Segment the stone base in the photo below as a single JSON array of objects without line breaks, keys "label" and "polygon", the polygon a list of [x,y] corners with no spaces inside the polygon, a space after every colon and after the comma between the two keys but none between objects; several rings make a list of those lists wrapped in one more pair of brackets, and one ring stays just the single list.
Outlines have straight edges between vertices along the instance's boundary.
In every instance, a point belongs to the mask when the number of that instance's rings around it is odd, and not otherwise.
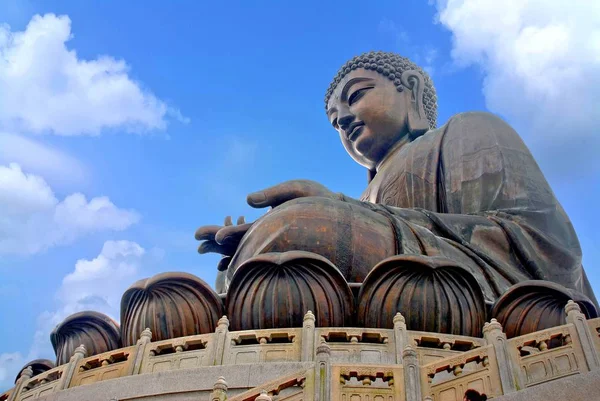
[{"label": "stone base", "polygon": [[124,400],[179,401],[194,401],[209,400],[215,382],[222,376],[227,378],[228,391],[226,395],[230,398],[262,384],[299,371],[305,371],[312,368],[314,363],[269,363],[205,367],[136,375],[84,385],[53,393],[37,399],[41,401],[97,401]]},{"label": "stone base", "polygon": [[558,380],[538,385],[524,390],[494,398],[494,400],[501,401],[600,401],[600,371],[594,371],[568,377]]}]

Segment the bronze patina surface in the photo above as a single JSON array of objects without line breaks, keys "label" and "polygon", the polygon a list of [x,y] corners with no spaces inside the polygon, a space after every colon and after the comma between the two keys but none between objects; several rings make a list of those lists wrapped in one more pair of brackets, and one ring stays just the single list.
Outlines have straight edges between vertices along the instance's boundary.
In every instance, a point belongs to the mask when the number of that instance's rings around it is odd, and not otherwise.
[{"label": "bronze patina surface", "polygon": [[[381,305],[383,315],[392,316],[398,311],[408,316],[410,306],[433,307],[421,315],[424,322],[409,320],[409,326],[472,335],[471,327],[480,327],[481,309],[475,295],[469,303],[447,303],[451,308],[444,313],[457,316],[466,309],[474,321],[454,327],[436,324],[435,297],[451,288],[455,293],[471,290],[469,283],[476,282],[486,304],[485,318],[489,318],[494,304],[514,285],[524,281],[535,280],[554,283],[590,308],[584,308],[588,316],[594,316],[596,303],[581,263],[581,249],[572,225],[530,152],[516,132],[503,120],[489,113],[475,112],[457,114],[439,128],[436,123],[437,99],[433,83],[425,71],[407,59],[391,53],[371,52],[351,59],[341,68],[326,93],[326,112],[348,155],[368,170],[369,184],[359,200],[335,193],[314,181],[294,180],[248,195],[248,203],[255,208],[274,208],[255,222],[201,227],[196,231],[200,253],[215,252],[223,254],[219,288],[225,292],[242,265],[259,255],[273,252],[304,251],[320,255],[334,264],[352,286],[360,286],[375,266],[385,259],[398,255],[409,255],[413,258],[442,257],[472,277],[468,280],[455,280],[452,275],[437,274],[409,279],[415,292],[408,291],[406,285],[389,285],[390,301]],[[529,330],[517,321],[540,315],[541,302],[530,305],[517,320],[504,312],[504,324],[509,332],[522,333]],[[272,311],[281,306],[267,301],[248,305],[248,313],[258,313],[254,308]],[[556,324],[551,313],[542,316],[537,328]],[[261,292],[261,283],[249,284],[253,291]],[[426,297],[418,302],[415,293]]]},{"label": "bronze patina surface", "polygon": [[218,320],[223,314],[223,308],[222,301],[210,286],[196,276],[186,273],[171,272],[159,274],[147,279],[140,280],[132,285],[123,295],[121,303],[121,333],[124,346],[134,345],[144,329],[149,327],[155,341],[198,334],[210,333],[214,331]]},{"label": "bronze patina surface", "polygon": [[50,335],[51,342],[57,357],[56,364],[58,366],[68,362],[77,347],[84,345],[88,355],[94,355],[120,348],[122,347],[119,329],[119,325],[109,317],[101,313],[90,311],[83,311],[71,315],[53,329]]}]

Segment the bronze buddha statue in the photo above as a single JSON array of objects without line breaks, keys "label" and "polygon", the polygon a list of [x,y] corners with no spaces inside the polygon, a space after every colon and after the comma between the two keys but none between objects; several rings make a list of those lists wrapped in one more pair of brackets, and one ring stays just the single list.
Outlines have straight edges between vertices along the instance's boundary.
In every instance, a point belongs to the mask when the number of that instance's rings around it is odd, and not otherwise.
[{"label": "bronze buddha statue", "polygon": [[[569,298],[579,303],[588,317],[596,316],[596,301],[581,264],[581,250],[574,229],[531,154],[517,133],[500,118],[485,112],[460,113],[436,129],[437,97],[429,74],[407,59],[393,53],[371,52],[351,59],[340,69],[325,95],[327,115],[348,154],[368,170],[369,184],[359,200],[335,193],[314,181],[291,180],[247,196],[252,207],[273,207],[270,211],[253,223],[226,221],[225,226],[203,226],[196,231],[200,253],[213,252],[223,254],[216,291],[227,292],[226,310],[235,310],[233,303],[244,303],[253,319],[239,322],[237,329],[277,326],[283,319],[286,325],[299,324],[308,307],[322,317],[322,324],[335,321],[330,315],[339,314],[337,321],[348,319],[348,310],[337,310],[328,283],[340,280],[332,265],[346,281],[338,291],[346,295],[349,288],[354,289],[356,320],[343,323],[391,327],[393,315],[398,311],[405,315],[409,329],[478,336],[484,321],[498,315],[512,336],[562,323],[562,308]],[[322,291],[297,297],[308,279],[323,283]],[[533,325],[523,325],[523,319],[540,316]]]}]

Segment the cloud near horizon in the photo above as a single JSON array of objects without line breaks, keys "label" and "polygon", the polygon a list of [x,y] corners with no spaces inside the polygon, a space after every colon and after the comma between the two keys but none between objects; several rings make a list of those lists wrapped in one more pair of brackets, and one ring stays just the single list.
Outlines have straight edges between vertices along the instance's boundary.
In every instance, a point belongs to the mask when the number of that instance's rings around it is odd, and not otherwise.
[{"label": "cloud near horizon", "polygon": [[178,110],[170,107],[129,76],[129,68],[125,61],[108,56],[100,56],[93,60],[80,60],[75,50],[68,49],[66,44],[72,37],[70,17],[48,14],[34,16],[24,31],[12,32],[8,25],[0,25],[0,128],[13,133],[53,133],[59,135],[98,135],[102,130],[117,129],[139,133],[155,130],[166,128],[168,117],[184,122],[188,121]]},{"label": "cloud near horizon", "polygon": [[50,187],[42,177],[32,174],[26,174],[17,163],[13,163],[7,166],[0,165],[0,209],[2,213],[0,220],[0,254],[12,254],[29,255],[38,253],[55,246],[69,244],[88,234],[101,231],[121,231],[140,221],[140,216],[136,211],[120,209],[105,196],[95,197],[88,201],[84,194],[78,193],[71,194],[59,201]]},{"label": "cloud near horizon", "polygon": [[512,0],[500,1],[478,0],[437,0],[438,21],[452,32],[452,59],[460,66],[477,65],[484,73],[483,92],[488,109],[505,116],[513,123],[523,130],[522,134],[543,158],[549,168],[572,173],[584,168],[599,169],[592,161],[600,145],[600,138],[595,132],[600,126],[600,9],[600,2],[556,0]]},{"label": "cloud near horizon", "polygon": [[120,297],[132,283],[142,277],[144,260],[153,263],[154,254],[145,250],[136,242],[122,240],[105,242],[100,253],[94,259],[78,259],[73,270],[63,278],[61,286],[55,294],[57,302],[56,308],[45,311],[38,316],[37,327],[32,343],[27,355],[17,352],[0,354],[0,392],[7,388],[11,387],[15,376],[20,368],[29,361],[39,358],[53,359],[53,350],[49,339],[50,333],[54,327],[68,316],[74,313],[86,310],[93,310],[105,314],[119,322]]}]

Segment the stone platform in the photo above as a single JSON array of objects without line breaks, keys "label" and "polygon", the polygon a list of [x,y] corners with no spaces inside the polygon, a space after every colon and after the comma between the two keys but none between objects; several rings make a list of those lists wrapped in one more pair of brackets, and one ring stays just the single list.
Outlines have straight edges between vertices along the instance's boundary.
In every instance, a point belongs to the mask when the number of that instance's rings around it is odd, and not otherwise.
[{"label": "stone platform", "polygon": [[214,333],[152,342],[150,330],[144,330],[136,345],[88,357],[85,348],[79,347],[67,363],[33,377],[31,369],[24,369],[14,388],[0,395],[0,401],[49,400],[63,401],[88,400],[160,400],[299,401],[402,401],[461,401],[465,391],[470,388],[485,392],[491,398],[505,401],[568,400],[600,400],[600,319],[586,320],[576,304],[571,302],[566,306],[567,324],[507,340],[500,325],[493,320],[484,326],[484,338],[457,336],[408,330],[401,314],[396,315],[393,329],[341,328],[315,328],[313,314],[306,314],[302,328],[260,330],[229,332],[227,318],[223,317]]}]

